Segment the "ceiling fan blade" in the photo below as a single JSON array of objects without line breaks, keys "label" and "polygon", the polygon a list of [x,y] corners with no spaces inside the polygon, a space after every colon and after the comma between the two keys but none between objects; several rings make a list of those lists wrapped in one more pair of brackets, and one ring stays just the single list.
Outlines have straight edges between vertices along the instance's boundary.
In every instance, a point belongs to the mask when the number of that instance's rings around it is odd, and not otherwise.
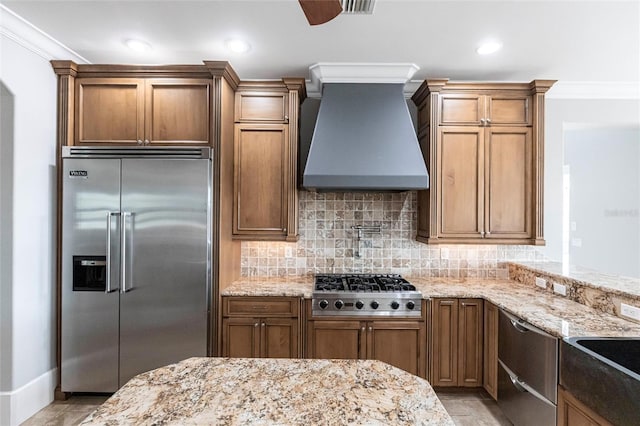
[{"label": "ceiling fan blade", "polygon": [[342,12],[342,8],[340,0],[298,0],[307,19],[310,25],[316,25],[323,24],[334,18]]}]

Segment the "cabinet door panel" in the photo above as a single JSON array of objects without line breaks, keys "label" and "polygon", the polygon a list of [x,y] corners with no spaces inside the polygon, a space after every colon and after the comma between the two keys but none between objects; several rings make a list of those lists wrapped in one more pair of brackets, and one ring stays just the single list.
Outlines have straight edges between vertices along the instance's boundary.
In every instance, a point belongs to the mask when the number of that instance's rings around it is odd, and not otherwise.
[{"label": "cabinet door panel", "polygon": [[491,120],[490,125],[520,125],[525,126],[531,124],[531,116],[529,104],[530,100],[530,96],[524,96],[514,97],[494,95],[487,99],[488,107],[488,118]]},{"label": "cabinet door panel", "polygon": [[236,127],[235,148],[235,168],[234,191],[236,199],[234,203],[234,234],[273,235],[286,235],[286,204],[285,196],[287,198],[286,178],[288,174],[288,165],[284,160],[288,154],[288,137],[287,128],[283,125],[271,125],[239,124]]},{"label": "cabinet door panel", "polygon": [[299,358],[298,347],[298,319],[265,318],[262,323],[261,347],[261,356],[269,358]]},{"label": "cabinet door panel", "polygon": [[524,127],[506,128],[491,128],[488,132],[488,136],[486,144],[486,197],[485,228],[488,233],[485,238],[526,238],[531,236],[531,198],[532,194],[531,181],[531,129]]},{"label": "cabinet door panel", "polygon": [[113,144],[137,144],[138,140],[144,139],[144,82],[140,79],[111,79],[85,78],[87,79],[76,79],[75,143],[79,145],[91,145],[104,143]]},{"label": "cabinet door panel", "polygon": [[288,98],[286,94],[280,93],[258,92],[248,93],[238,92],[236,95],[235,122],[252,121],[281,122],[286,122],[288,118]]},{"label": "cabinet door panel", "polygon": [[358,321],[311,321],[309,326],[308,345],[308,354],[309,358],[331,359],[359,359],[365,357],[364,338],[362,335],[361,327],[365,327]]},{"label": "cabinet door panel", "polygon": [[433,329],[430,382],[434,386],[458,386],[458,366],[458,301],[455,299],[436,299],[433,301],[432,324]]},{"label": "cabinet door panel", "polygon": [[426,338],[425,331],[423,323],[416,321],[411,322],[387,321],[371,321],[368,326],[367,344],[368,348],[367,358],[379,360],[402,369],[416,375],[424,377],[425,373],[425,363],[424,359]]},{"label": "cabinet door panel", "polygon": [[222,338],[223,344],[222,356],[231,357],[258,357],[260,354],[260,320],[257,318],[225,318],[223,321],[223,334]]},{"label": "cabinet door panel", "polygon": [[178,144],[200,144],[209,145],[210,112],[209,108],[210,90],[210,84],[209,80],[189,79],[153,79],[147,81],[146,92],[146,125],[145,138],[153,144],[173,145]]},{"label": "cabinet door panel", "polygon": [[477,126],[481,124],[480,119],[484,117],[484,98],[482,95],[466,94],[449,94],[445,95],[441,95],[441,108],[440,125],[468,125]]},{"label": "cabinet door panel", "polygon": [[472,238],[481,238],[482,225],[481,220],[484,203],[484,168],[479,166],[484,163],[484,132],[483,128],[463,127],[442,127],[439,133],[438,155],[441,160],[438,165],[440,214],[439,221],[440,234],[445,237]]},{"label": "cabinet door panel", "polygon": [[483,299],[461,299],[459,310],[458,359],[458,386],[475,387],[482,385],[482,370],[483,338],[482,334],[483,328]]},{"label": "cabinet door panel", "polygon": [[498,364],[498,310],[496,306],[490,302],[484,301],[484,329],[483,338],[484,342],[483,365],[483,384],[486,391],[497,401]]}]

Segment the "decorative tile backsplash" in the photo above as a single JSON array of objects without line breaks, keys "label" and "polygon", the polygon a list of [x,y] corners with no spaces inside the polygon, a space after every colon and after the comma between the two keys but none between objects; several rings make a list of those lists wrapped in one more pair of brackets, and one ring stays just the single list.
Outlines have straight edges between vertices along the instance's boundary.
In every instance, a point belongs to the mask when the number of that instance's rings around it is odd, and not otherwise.
[{"label": "decorative tile backsplash", "polygon": [[[463,278],[467,277],[490,278],[508,278],[509,270],[506,261],[544,261],[543,255],[532,246],[478,245],[428,245],[416,242],[416,192],[386,193],[319,193],[299,191],[299,239],[298,243],[242,241],[241,276],[289,276],[319,273],[398,273],[406,276]],[[380,233],[364,233],[358,245],[356,225],[371,227],[380,227]],[[356,256],[359,250],[361,257]]]}]

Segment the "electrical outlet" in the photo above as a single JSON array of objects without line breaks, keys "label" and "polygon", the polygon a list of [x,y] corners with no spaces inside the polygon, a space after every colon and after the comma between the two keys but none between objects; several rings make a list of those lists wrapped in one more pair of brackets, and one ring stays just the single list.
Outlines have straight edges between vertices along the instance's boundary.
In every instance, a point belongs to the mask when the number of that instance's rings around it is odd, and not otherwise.
[{"label": "electrical outlet", "polygon": [[621,308],[620,312],[622,316],[625,316],[634,320],[639,321],[640,321],[640,308],[625,304],[626,303],[621,303]]},{"label": "electrical outlet", "polygon": [[561,322],[561,326],[562,330],[561,331],[563,336],[567,337],[568,335],[569,337],[569,324],[567,321],[563,320]]},{"label": "electrical outlet", "polygon": [[449,249],[447,248],[441,248],[441,254],[440,258],[444,260],[449,259]]},{"label": "electrical outlet", "polygon": [[293,248],[288,246],[286,246],[285,249],[285,258],[292,258],[293,256]]},{"label": "electrical outlet", "polygon": [[572,238],[571,241],[571,245],[574,247],[580,247],[582,246],[582,242],[581,238]]},{"label": "electrical outlet", "polygon": [[546,289],[546,280],[543,278],[537,277],[536,276],[535,281],[536,286],[537,286],[543,289]]},{"label": "electrical outlet", "polygon": [[559,295],[566,296],[566,286],[558,283],[553,282],[553,289],[554,293],[561,294]]}]

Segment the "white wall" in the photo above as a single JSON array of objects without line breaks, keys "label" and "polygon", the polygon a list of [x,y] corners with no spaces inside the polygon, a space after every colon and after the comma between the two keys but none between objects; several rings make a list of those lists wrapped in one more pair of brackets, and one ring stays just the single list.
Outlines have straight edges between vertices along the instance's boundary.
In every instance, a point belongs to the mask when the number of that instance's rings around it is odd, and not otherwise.
[{"label": "white wall", "polygon": [[[640,126],[640,102],[636,99],[547,99],[545,115],[545,164],[544,233],[547,244],[542,250],[549,259],[557,261],[562,261],[562,181],[564,158],[564,142],[566,129],[576,128],[576,126],[591,127],[627,128],[631,126]],[[602,251],[602,256],[617,256],[614,253]],[[606,180],[606,175],[601,177]],[[596,193],[593,198],[598,198]]]},{"label": "white wall", "polygon": [[569,251],[569,263],[598,270],[607,273],[640,278],[640,126],[635,128],[580,126],[576,128],[565,128],[564,149],[564,162],[569,167],[570,183],[569,197],[570,201],[569,222],[570,238],[574,243],[568,245]]},{"label": "white wall", "polygon": [[0,157],[0,217],[2,221],[0,251],[2,258],[0,264],[0,318],[2,322],[0,330],[0,425],[19,424],[52,401],[56,380],[55,243],[56,145],[56,91],[57,79],[49,62],[54,56],[62,59],[83,60],[0,5],[0,83],[2,87]]}]

